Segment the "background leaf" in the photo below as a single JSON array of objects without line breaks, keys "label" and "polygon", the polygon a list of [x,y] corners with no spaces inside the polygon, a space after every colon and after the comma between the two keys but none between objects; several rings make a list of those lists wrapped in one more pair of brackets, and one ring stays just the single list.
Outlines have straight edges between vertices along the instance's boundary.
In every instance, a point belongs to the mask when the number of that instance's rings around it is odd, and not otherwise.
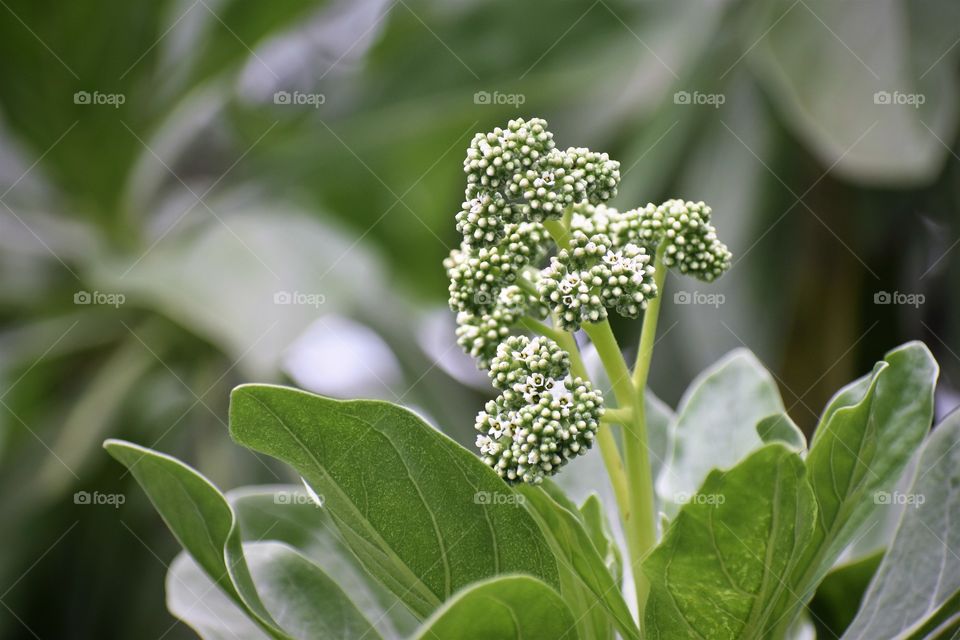
[{"label": "background leaf", "polygon": [[933,413],[933,390],[939,369],[928,349],[921,343],[908,343],[888,353],[867,381],[857,381],[839,394],[824,413],[825,422],[818,428],[806,460],[810,479],[818,504],[818,516],[814,535],[799,573],[793,582],[799,597],[806,600],[843,550],[851,543],[860,527],[876,508],[875,492],[890,489],[929,429]]},{"label": "background leaf", "polygon": [[[375,640],[380,636],[335,582],[316,565],[287,545],[276,542],[258,542],[243,544],[243,551],[257,590],[267,610],[292,637],[307,640],[313,638],[368,638]],[[167,605],[172,613],[195,629],[203,638],[253,640],[267,637],[243,612],[218,589],[188,555],[181,554],[170,567],[167,580]]]},{"label": "background leaf", "polygon": [[960,519],[960,412],[954,412],[936,427],[923,449],[914,483],[907,494],[892,494],[893,498],[881,502],[892,502],[899,496],[909,501],[891,545],[871,582],[862,606],[843,639],[864,640],[875,638],[906,638],[919,629],[960,592],[960,561],[956,551],[960,546],[960,529],[956,524]]},{"label": "background leaf", "polygon": [[226,497],[237,515],[241,533],[245,542],[272,540],[282,542],[296,549],[336,580],[337,584],[364,615],[386,638],[407,637],[417,628],[417,622],[404,606],[397,606],[397,599],[367,573],[346,544],[329,514],[325,509],[315,504],[304,489],[295,485],[276,485],[239,488],[226,493]]},{"label": "background leaf", "polygon": [[623,561],[620,549],[615,540],[602,502],[596,494],[591,494],[580,507],[580,511],[586,530],[599,554],[618,587],[622,585],[623,573]]},{"label": "background leaf", "polygon": [[755,426],[758,435],[764,443],[781,442],[798,452],[804,452],[806,448],[806,438],[800,429],[786,413],[781,413],[765,417]]},{"label": "background leaf", "polygon": [[815,594],[809,605],[809,618],[817,629],[818,637],[828,637],[839,638],[851,623],[860,607],[865,592],[883,557],[884,551],[880,550],[851,562],[841,564],[830,571],[819,585]]},{"label": "background leaf", "polygon": [[676,417],[670,429],[673,448],[657,482],[657,491],[667,513],[677,512],[677,503],[694,494],[711,469],[731,467],[764,443],[756,432],[756,425],[762,418],[785,410],[774,380],[758,360],[746,349],[737,349],[703,372],[691,383],[678,408]]},{"label": "background leaf", "polygon": [[176,459],[133,444],[109,439],[104,445],[108,452],[128,468],[141,485],[175,537],[203,569],[205,573],[273,637],[282,638],[288,637],[271,617],[261,601],[254,585],[244,558],[234,513],[221,493],[206,478]]},{"label": "background leaf", "polygon": [[[926,4],[888,0],[871,5],[871,21],[865,22],[856,4],[811,0],[791,5],[784,3],[771,4],[769,29],[749,58],[771,90],[788,122],[810,141],[812,149],[828,163],[835,162],[839,172],[866,182],[912,182],[929,180],[947,150],[937,140],[953,138],[955,131],[954,113],[958,97],[956,78],[947,72],[951,65],[940,66],[934,56],[957,54],[940,49],[941,31],[927,18],[933,7],[917,7]],[[875,99],[877,93],[924,96],[921,104],[898,102],[895,97]],[[941,16],[943,20],[957,19],[949,14]]]}]

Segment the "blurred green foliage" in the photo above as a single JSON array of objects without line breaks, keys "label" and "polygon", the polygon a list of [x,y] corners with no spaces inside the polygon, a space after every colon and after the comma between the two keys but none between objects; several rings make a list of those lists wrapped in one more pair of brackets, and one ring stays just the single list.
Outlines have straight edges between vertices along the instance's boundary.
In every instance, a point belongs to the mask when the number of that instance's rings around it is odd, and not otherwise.
[{"label": "blurred green foliage", "polygon": [[[460,375],[451,325],[442,323],[446,279],[439,263],[457,239],[452,219],[461,199],[461,164],[468,137],[517,115],[546,117],[561,144],[585,144],[621,160],[624,179],[616,204],[631,206],[678,196],[710,202],[736,266],[717,286],[726,301],[716,309],[667,304],[651,385],[673,402],[693,373],[732,348],[746,343],[777,375],[790,415],[808,429],[831,389],[864,370],[891,345],[924,338],[943,364],[942,406],[953,406],[960,367],[960,310],[952,295],[960,278],[957,118],[960,5],[944,0],[599,2],[386,0],[257,2],[253,0],[63,3],[6,0],[0,7],[0,501],[4,546],[0,559],[0,636],[53,637],[190,637],[162,608],[162,578],[175,546],[129,478],[96,447],[105,432],[157,446],[208,470],[221,486],[278,479],[279,470],[225,445],[226,392],[238,382],[296,380],[284,356],[308,327],[339,316],[372,330],[391,351],[401,373],[391,378],[346,343],[323,367],[356,371],[370,394],[414,405],[464,442],[486,389]],[[120,508],[73,504],[74,491],[123,493],[129,500]],[[323,294],[322,307],[273,304],[280,291]],[[74,304],[77,292],[123,293],[122,306]],[[875,295],[896,292],[924,295],[922,305],[875,304]],[[324,96],[321,105],[276,103],[275,92]],[[87,104],[78,95],[122,95],[121,105]],[[669,291],[696,291],[694,281],[676,280]],[[112,620],[97,614],[106,605],[120,612]]]}]

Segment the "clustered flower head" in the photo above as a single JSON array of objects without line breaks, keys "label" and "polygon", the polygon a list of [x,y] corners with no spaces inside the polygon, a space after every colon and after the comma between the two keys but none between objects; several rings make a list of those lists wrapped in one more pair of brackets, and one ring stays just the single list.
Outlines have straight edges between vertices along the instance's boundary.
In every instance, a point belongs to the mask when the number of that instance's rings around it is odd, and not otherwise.
[{"label": "clustered flower head", "polygon": [[678,269],[682,273],[710,283],[730,268],[732,256],[726,245],[717,238],[715,227],[711,224],[711,208],[702,202],[694,202],[672,199],[656,207],[649,205],[636,211],[632,218],[634,222],[625,226],[623,231],[628,236],[635,235],[638,242],[645,245],[651,253],[664,242],[663,262],[666,267]]},{"label": "clustered flower head", "polygon": [[496,354],[497,348],[503,340],[510,336],[514,326],[525,316],[540,320],[547,316],[548,310],[538,297],[517,285],[511,285],[501,290],[492,308],[482,313],[463,311],[458,312],[456,334],[458,343],[468,355],[476,359],[481,369],[489,369],[491,360]]},{"label": "clustered flower head", "polygon": [[660,255],[663,265],[704,280],[713,280],[730,267],[730,252],[717,238],[706,204],[676,200],[622,212],[605,204],[616,195],[620,179],[619,163],[605,154],[578,147],[558,149],[544,119],[513,119],[504,127],[474,136],[464,162],[466,185],[463,204],[455,217],[462,244],[444,262],[450,279],[449,305],[457,313],[457,343],[487,371],[500,394],[477,416],[478,444],[485,461],[508,481],[537,482],[591,446],[603,409],[602,396],[586,381],[570,375],[570,356],[553,340],[514,335],[549,318],[554,330],[575,331],[585,324],[604,321],[611,310],[628,317],[636,317],[658,293],[655,277],[655,256]]},{"label": "clustered flower head", "polygon": [[478,133],[471,142],[464,165],[467,176],[466,198],[457,217],[457,227],[467,245],[486,246],[500,241],[505,225],[522,221],[538,221],[561,218],[565,208],[583,201],[594,203],[603,202],[615,196],[620,177],[619,163],[610,159],[606,154],[593,152],[585,148],[557,149],[543,119],[511,120],[506,129],[497,128],[486,134]]},{"label": "clustered flower head", "polygon": [[572,459],[586,452],[592,446],[603,410],[602,395],[593,389],[588,381],[570,375],[569,355],[553,341],[543,337],[511,336],[500,344],[490,366],[490,376],[494,384],[502,393],[495,400],[489,401],[477,417],[476,428],[479,433],[476,443],[486,463],[504,479],[511,482],[540,483],[545,476],[553,474]]},{"label": "clustered flower head", "polygon": [[526,222],[508,225],[501,231],[503,235],[498,244],[486,247],[472,248],[465,244],[458,250],[454,250],[444,263],[450,280],[449,291],[449,304],[456,312],[466,311],[476,314],[482,314],[491,311],[495,308],[500,292],[504,287],[515,282],[526,266],[536,262],[542,257],[546,249],[545,234],[540,224]]},{"label": "clustered flower head", "polygon": [[653,265],[645,249],[633,243],[617,245],[607,233],[587,233],[575,228],[570,236],[570,246],[552,257],[539,282],[540,295],[550,306],[562,329],[576,331],[582,323],[594,323],[607,319],[607,308],[613,308],[622,315],[636,318],[649,300],[657,295]]}]

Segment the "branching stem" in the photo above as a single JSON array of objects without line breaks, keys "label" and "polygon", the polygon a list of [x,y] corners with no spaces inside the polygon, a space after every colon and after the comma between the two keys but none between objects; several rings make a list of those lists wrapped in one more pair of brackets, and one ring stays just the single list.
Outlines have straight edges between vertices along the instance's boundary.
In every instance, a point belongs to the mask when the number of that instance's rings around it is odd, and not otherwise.
[{"label": "branching stem", "polygon": [[631,375],[609,323],[605,321],[583,326],[593,343],[610,378],[617,401],[621,408],[631,408],[630,420],[623,422],[623,445],[627,479],[629,508],[624,517],[637,600],[641,620],[649,588],[648,582],[640,567],[641,561],[656,543],[656,517],[653,490],[653,481],[649,459],[643,397],[631,384]]}]

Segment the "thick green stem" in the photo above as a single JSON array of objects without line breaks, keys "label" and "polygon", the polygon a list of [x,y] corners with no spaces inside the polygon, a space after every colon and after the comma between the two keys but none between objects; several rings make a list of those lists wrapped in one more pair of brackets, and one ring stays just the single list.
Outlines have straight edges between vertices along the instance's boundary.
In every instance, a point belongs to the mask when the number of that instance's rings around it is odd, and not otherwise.
[{"label": "thick green stem", "polygon": [[607,407],[605,410],[601,420],[606,423],[619,424],[624,424],[633,420],[633,413],[632,409],[624,408],[611,408]]},{"label": "thick green stem", "polygon": [[621,408],[630,408],[632,419],[624,423],[623,444],[628,486],[629,508],[624,517],[640,619],[642,621],[649,585],[640,567],[641,561],[656,543],[656,518],[652,474],[649,459],[643,397],[633,386],[630,374],[609,323],[605,321],[583,326],[590,337],[610,378],[614,393]]}]

